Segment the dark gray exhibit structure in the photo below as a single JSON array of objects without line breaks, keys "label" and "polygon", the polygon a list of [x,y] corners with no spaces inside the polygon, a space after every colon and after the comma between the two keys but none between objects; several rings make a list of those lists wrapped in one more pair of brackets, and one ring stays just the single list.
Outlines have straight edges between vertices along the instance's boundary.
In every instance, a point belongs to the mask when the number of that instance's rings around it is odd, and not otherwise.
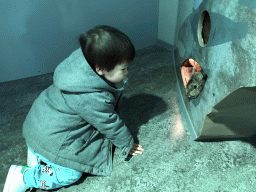
[{"label": "dark gray exhibit structure", "polygon": [[[174,54],[175,62],[175,69],[182,99],[191,123],[190,129],[194,140],[199,141],[216,138],[224,139],[237,138],[248,138],[256,133],[256,84],[255,43],[254,39],[256,30],[252,30],[253,24],[247,21],[246,14],[240,14],[239,11],[233,16],[233,20],[227,18],[228,13],[216,9],[206,0],[190,15],[182,23],[176,30],[176,37]],[[182,10],[177,15],[183,15]],[[237,11],[240,8],[236,7]]]}]

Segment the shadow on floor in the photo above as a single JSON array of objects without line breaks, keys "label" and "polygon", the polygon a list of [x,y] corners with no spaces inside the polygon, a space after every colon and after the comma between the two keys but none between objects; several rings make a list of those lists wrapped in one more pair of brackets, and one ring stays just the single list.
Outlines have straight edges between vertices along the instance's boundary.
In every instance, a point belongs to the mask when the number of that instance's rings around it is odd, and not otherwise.
[{"label": "shadow on floor", "polygon": [[202,139],[199,141],[195,141],[198,142],[219,142],[234,141],[241,141],[249,144],[255,148],[256,148],[256,134],[250,137],[233,138],[228,139],[226,138],[218,138],[206,139]]}]

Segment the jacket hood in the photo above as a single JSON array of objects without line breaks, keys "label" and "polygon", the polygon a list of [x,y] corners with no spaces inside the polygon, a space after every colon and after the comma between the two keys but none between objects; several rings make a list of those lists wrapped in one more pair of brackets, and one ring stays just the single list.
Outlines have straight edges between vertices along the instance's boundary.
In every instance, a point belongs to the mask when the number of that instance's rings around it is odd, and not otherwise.
[{"label": "jacket hood", "polygon": [[[98,75],[91,67],[86,60],[82,52],[81,48],[79,48],[71,54],[71,55],[58,65],[54,72],[53,81],[54,84],[61,90],[67,91],[70,92],[99,92],[104,90],[106,91],[107,90],[113,92],[123,90],[123,84],[118,90],[115,84],[109,81],[102,76]],[[124,85],[127,82],[123,82]]]}]

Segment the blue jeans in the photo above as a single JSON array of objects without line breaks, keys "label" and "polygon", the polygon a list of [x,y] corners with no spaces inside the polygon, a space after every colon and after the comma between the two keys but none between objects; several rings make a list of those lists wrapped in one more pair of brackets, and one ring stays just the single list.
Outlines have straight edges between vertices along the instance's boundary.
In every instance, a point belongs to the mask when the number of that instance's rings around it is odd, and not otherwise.
[{"label": "blue jeans", "polygon": [[83,173],[84,172],[79,172],[75,170],[57,165],[52,162],[51,162],[36,152],[28,146],[28,147],[33,154],[39,159],[39,164],[38,164],[34,167],[30,169],[27,169],[24,174],[24,180],[26,184],[27,187],[34,188],[40,188],[46,190],[51,189],[55,189],[70,185],[74,183],[80,179]]}]

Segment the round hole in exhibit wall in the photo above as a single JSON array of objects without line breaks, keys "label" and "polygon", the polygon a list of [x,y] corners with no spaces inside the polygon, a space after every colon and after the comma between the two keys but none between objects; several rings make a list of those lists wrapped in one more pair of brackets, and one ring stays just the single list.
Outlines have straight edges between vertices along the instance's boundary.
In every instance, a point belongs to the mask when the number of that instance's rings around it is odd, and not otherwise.
[{"label": "round hole in exhibit wall", "polygon": [[210,14],[205,10],[204,10],[201,15],[199,20],[198,27],[198,38],[199,44],[201,47],[205,47],[206,46],[208,42],[210,37],[211,25]]}]

